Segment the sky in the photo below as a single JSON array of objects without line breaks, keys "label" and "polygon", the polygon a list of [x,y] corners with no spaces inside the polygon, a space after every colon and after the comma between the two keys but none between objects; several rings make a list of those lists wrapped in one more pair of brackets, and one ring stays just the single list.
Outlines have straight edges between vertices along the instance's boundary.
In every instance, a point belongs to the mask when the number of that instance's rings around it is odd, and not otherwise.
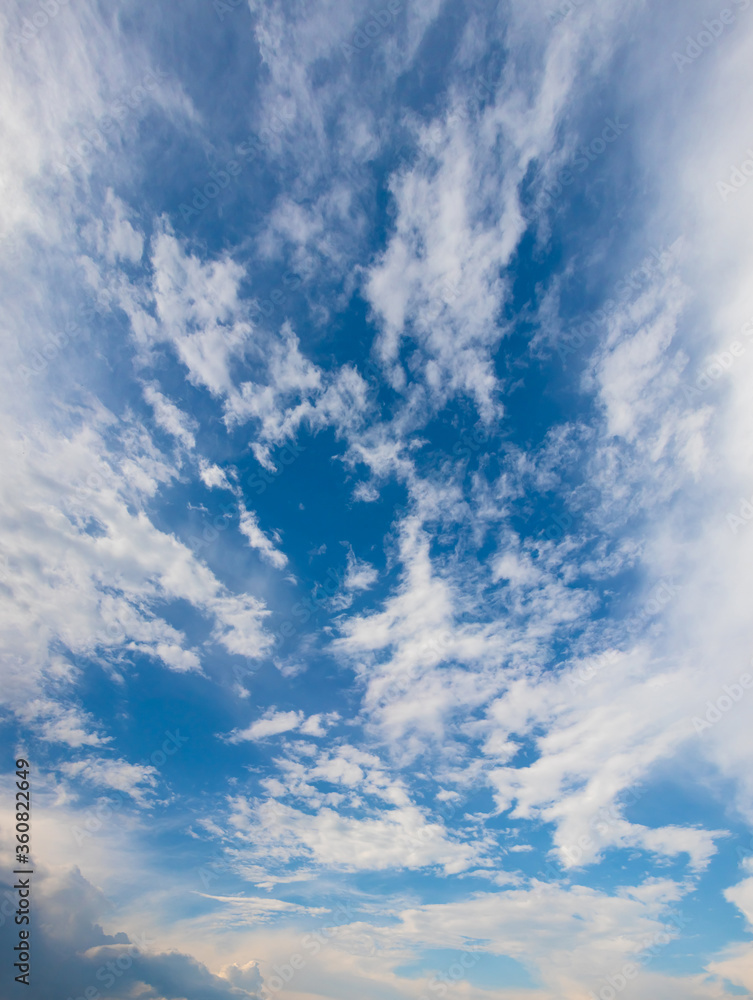
[{"label": "sky", "polygon": [[[0,612],[2,679],[0,686],[0,998],[42,1000],[709,1000],[753,996],[753,628],[753,249],[752,0],[465,0],[181,0],[9,0],[0,11],[0,411]],[[29,762],[30,937],[19,937],[18,837],[17,760]],[[16,979],[19,943],[29,954],[28,982]]]}]

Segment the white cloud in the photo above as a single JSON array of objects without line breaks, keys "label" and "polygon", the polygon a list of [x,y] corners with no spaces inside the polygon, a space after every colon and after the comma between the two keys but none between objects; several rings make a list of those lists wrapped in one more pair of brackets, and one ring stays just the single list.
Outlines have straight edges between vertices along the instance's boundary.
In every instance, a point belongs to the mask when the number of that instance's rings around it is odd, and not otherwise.
[{"label": "white cloud", "polygon": [[364,560],[359,560],[350,550],[348,554],[347,569],[346,577],[344,585],[347,590],[359,592],[370,589],[378,579],[378,572],[375,567]]},{"label": "white cloud", "polygon": [[143,256],[144,240],[142,233],[131,224],[128,217],[130,213],[125,203],[108,188],[105,194],[105,200],[103,208],[103,217],[93,220],[83,233],[88,236],[96,248],[98,254],[112,265],[120,261],[125,261],[131,264],[138,264]]},{"label": "white cloud", "polygon": [[67,762],[60,765],[60,771],[71,779],[81,779],[99,787],[114,789],[125,792],[141,805],[146,805],[148,793],[156,784],[156,769],[151,765],[132,764],[120,759],[109,759],[98,757],[72,762]]},{"label": "white cloud", "polygon": [[263,718],[257,720],[244,730],[234,730],[227,738],[228,742],[234,743],[260,740],[283,733],[298,730],[304,735],[320,737],[325,735],[329,727],[337,721],[340,717],[337,712],[315,714],[307,717],[300,710],[282,711],[278,712],[273,708],[268,711]]},{"label": "white cloud", "polygon": [[[311,806],[346,804],[354,808],[362,805],[363,797],[371,797],[394,806],[410,806],[410,800],[404,780],[391,776],[389,767],[376,755],[347,744],[319,750],[314,746],[308,747],[297,744],[287,750],[288,756],[275,761],[281,773],[281,781],[276,778],[265,779],[264,786],[271,796],[278,799],[287,796]],[[331,724],[339,719],[338,713],[331,713],[323,718],[325,724]],[[333,785],[337,790],[333,792],[319,788],[320,784]],[[313,716],[318,728],[322,723],[322,716]]]},{"label": "white cloud", "polygon": [[517,169],[506,176],[502,190],[495,191],[495,224],[485,226],[482,220],[488,208],[477,203],[477,165],[473,159],[477,154],[463,122],[446,128],[444,144],[437,154],[438,165],[433,171],[427,162],[396,177],[391,187],[397,203],[397,225],[385,253],[368,275],[365,293],[383,325],[378,347],[381,359],[392,368],[395,385],[404,384],[405,372],[394,367],[407,326],[422,352],[421,375],[429,394],[440,401],[459,391],[472,397],[488,420],[498,410],[496,381],[491,364],[491,353],[501,334],[493,320],[502,302],[505,285],[499,275],[514,249],[523,229],[516,188]]},{"label": "white cloud", "polygon": [[[252,896],[222,896],[199,893],[205,898],[226,904],[238,912],[242,919],[262,920],[282,914],[319,915],[329,912],[325,907],[308,907],[282,900]],[[232,975],[225,977],[234,981]]]},{"label": "white cloud", "polygon": [[366,561],[358,559],[350,546],[347,555],[346,571],[340,592],[334,595],[329,602],[329,607],[335,610],[344,610],[351,606],[355,594],[370,589],[377,582],[379,574],[375,567]]},{"label": "white cloud", "polygon": [[312,815],[270,799],[255,804],[242,797],[232,799],[229,821],[242,839],[253,845],[253,856],[286,863],[294,859],[344,871],[424,868],[440,865],[447,874],[463,871],[478,862],[479,846],[454,842],[441,825],[428,822],[416,806],[407,805],[384,811],[372,818],[348,817],[326,807]]},{"label": "white cloud", "polygon": [[225,472],[218,466],[202,458],[200,461],[200,477],[205,486],[209,489],[218,488],[227,490],[232,489]]},{"label": "white cloud", "polygon": [[[279,334],[260,329],[250,317],[251,305],[241,292],[246,273],[244,267],[227,255],[207,263],[189,252],[163,219],[151,243],[152,280],[145,285],[106,275],[100,264],[87,261],[91,281],[110,308],[116,301],[129,317],[131,332],[142,366],[150,365],[158,348],[169,344],[187,372],[187,379],[222,401],[227,427],[253,422],[257,438],[249,443],[258,462],[271,469],[270,448],[294,437],[303,424],[316,431],[333,425],[340,435],[360,425],[367,406],[366,382],[349,365],[325,374],[300,351],[300,343],[289,322],[285,321]],[[116,300],[105,289],[114,282],[116,290]]]},{"label": "white cloud", "polygon": [[[277,569],[283,569],[288,563],[287,556],[274,546],[274,542],[260,529],[257,516],[252,512],[242,507],[240,518],[239,530],[247,539],[250,546],[258,550],[263,558]],[[279,536],[275,539],[279,542]]]},{"label": "white cloud", "polygon": [[329,727],[341,718],[337,712],[331,712],[329,713],[318,713],[310,716],[301,724],[300,731],[302,734],[316,737],[321,737],[325,735]]},{"label": "white cloud", "polygon": [[[540,983],[541,997],[557,996],[577,1000],[588,990],[603,989],[605,978],[620,973],[626,963],[632,963],[634,974],[623,995],[631,999],[646,995],[648,977],[656,975],[641,969],[640,955],[654,944],[657,951],[680,934],[676,925],[667,920],[669,907],[665,899],[654,900],[631,898],[629,893],[612,896],[579,885],[567,889],[540,883],[532,889],[514,889],[493,893],[478,893],[457,902],[424,905],[402,909],[398,925],[381,929],[381,936],[389,941],[414,942],[428,948],[444,948],[463,951],[473,942],[482,942],[483,951],[509,956],[521,962]],[[659,975],[655,981],[668,997],[714,995],[697,989],[694,979]],[[681,898],[676,887],[669,895],[670,902]]]},{"label": "white cloud", "polygon": [[[153,237],[151,257],[154,275],[152,288],[147,292],[144,306],[131,304],[128,297],[123,303],[131,318],[137,342],[148,352],[162,341],[171,344],[187,371],[189,380],[208,389],[215,397],[231,394],[233,383],[230,367],[234,360],[241,359],[252,346],[253,326],[245,317],[239,298],[239,283],[243,276],[243,268],[228,257],[205,264],[195,256],[188,254],[166,226]],[[153,313],[143,306],[153,307]]]},{"label": "white cloud", "polygon": [[461,624],[454,621],[462,601],[459,588],[434,570],[429,553],[428,537],[418,518],[410,517],[401,525],[400,556],[404,569],[402,582],[382,611],[345,618],[341,624],[342,635],[333,644],[335,650],[353,663],[365,687],[364,708],[372,722],[380,727],[384,738],[407,754],[423,745],[417,735],[441,738],[451,717],[485,703],[502,683],[496,669],[506,644],[500,629],[482,624]]},{"label": "white cloud", "polygon": [[[217,639],[230,651],[257,658],[269,649],[273,640],[262,626],[266,612],[262,603],[250,595],[234,595],[176,538],[156,529],[145,513],[144,504],[175,475],[144,429],[134,422],[119,421],[99,406],[70,411],[54,432],[39,422],[33,435],[4,437],[8,472],[3,481],[3,550],[10,572],[2,584],[6,594],[1,622],[6,652],[7,693],[14,691],[16,708],[40,705],[38,692],[44,687],[48,694],[42,730],[49,738],[63,739],[74,745],[95,745],[102,740],[65,705],[69,685],[75,681],[75,671],[60,672],[59,646],[72,658],[95,658],[116,668],[132,651],[147,654],[175,672],[202,670],[197,652],[187,647],[184,635],[153,610],[161,601],[186,600],[205,616]],[[49,702],[62,699],[59,713],[50,715]]]},{"label": "white cloud", "polygon": [[225,966],[221,971],[219,975],[228,980],[234,987],[239,987],[250,993],[260,989],[263,981],[258,963],[254,961],[252,961],[240,966],[236,963]]},{"label": "white cloud", "polygon": [[260,740],[299,728],[303,719],[303,713],[299,711],[277,712],[272,710],[267,716],[254,722],[244,730],[236,730],[228,736],[228,741],[232,743]]},{"label": "white cloud", "polygon": [[73,748],[79,748],[83,746],[103,746],[111,739],[94,732],[94,724],[90,715],[77,706],[63,703],[49,698],[35,698],[17,707],[17,714],[24,723],[38,727],[42,739],[49,742],[61,743]]},{"label": "white cloud", "polygon": [[191,451],[196,447],[195,434],[197,424],[195,420],[183,412],[171,401],[160,392],[156,385],[149,384],[144,387],[144,398],[153,408],[157,425],[181,442],[187,450]]}]

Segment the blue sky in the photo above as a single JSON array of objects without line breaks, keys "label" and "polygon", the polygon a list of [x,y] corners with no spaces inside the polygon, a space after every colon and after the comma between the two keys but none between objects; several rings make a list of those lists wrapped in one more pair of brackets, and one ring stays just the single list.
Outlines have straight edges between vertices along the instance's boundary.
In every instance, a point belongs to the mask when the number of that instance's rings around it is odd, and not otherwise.
[{"label": "blue sky", "polygon": [[[753,669],[749,603],[753,557],[753,290],[751,286],[751,5],[531,0],[526,3],[188,0],[180,5],[27,0],[2,10],[0,264],[3,339],[0,539],[3,900],[12,899],[14,758],[32,761],[33,998],[141,1000],[427,1000],[708,1000],[753,995],[753,782],[750,775]],[[18,930],[1,906],[1,946],[11,954]],[[25,989],[4,972],[3,997]]]}]

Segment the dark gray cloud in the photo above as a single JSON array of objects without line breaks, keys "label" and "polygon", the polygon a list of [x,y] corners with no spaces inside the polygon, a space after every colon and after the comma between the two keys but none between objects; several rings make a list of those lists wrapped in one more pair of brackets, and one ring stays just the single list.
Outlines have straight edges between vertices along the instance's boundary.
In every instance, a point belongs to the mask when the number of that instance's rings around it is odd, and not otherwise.
[{"label": "dark gray cloud", "polygon": [[[77,868],[61,873],[46,872],[36,868],[32,885],[33,912],[30,942],[31,974],[28,990],[13,981],[16,971],[4,963],[0,996],[22,995],[28,1000],[123,1000],[133,997],[136,986],[141,1000],[260,1000],[261,977],[255,965],[229,968],[229,978],[215,975],[189,954],[159,951],[159,944],[144,931],[131,937],[123,932],[106,934],[101,924],[114,909],[102,893],[84,878]],[[0,889],[0,950],[4,956],[10,955],[20,939],[14,917],[17,898],[10,882],[4,881]]]}]

